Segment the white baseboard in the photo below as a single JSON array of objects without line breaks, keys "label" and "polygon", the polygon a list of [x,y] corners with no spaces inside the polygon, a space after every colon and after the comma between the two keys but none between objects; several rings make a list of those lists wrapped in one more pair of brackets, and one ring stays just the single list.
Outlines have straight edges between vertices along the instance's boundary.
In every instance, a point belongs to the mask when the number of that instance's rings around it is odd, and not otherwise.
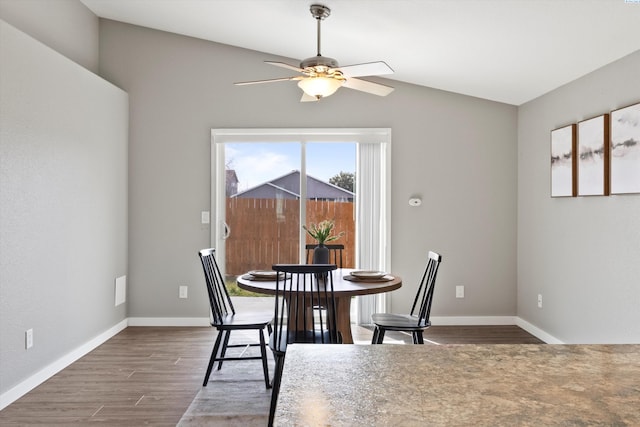
[{"label": "white baseboard", "polygon": [[127,327],[127,319],[125,319],[114,326],[50,364],[6,392],[0,395],[0,411],[19,398],[77,360],[108,340]]},{"label": "white baseboard", "polygon": [[128,319],[128,326],[147,326],[170,327],[175,327],[180,326],[184,327],[193,326],[211,326],[209,318],[178,318],[172,317],[164,318],[156,317],[133,317]]},{"label": "white baseboard", "polygon": [[482,325],[516,325],[516,316],[431,316],[430,319],[433,326],[460,326],[469,325],[473,326]]},{"label": "white baseboard", "polygon": [[54,375],[111,338],[128,326],[210,326],[209,318],[129,318],[123,320],[108,330],[72,351],[39,371],[6,392],[0,395],[0,411]]},{"label": "white baseboard", "polygon": [[516,325],[548,344],[565,344],[564,342],[547,333],[541,329],[522,319],[518,317],[516,319]]},{"label": "white baseboard", "polygon": [[452,325],[456,326],[471,325],[516,325],[548,344],[563,344],[565,343],[539,328],[517,316],[471,316],[447,317],[449,316],[436,317],[432,316],[430,319],[433,326],[448,326]]}]

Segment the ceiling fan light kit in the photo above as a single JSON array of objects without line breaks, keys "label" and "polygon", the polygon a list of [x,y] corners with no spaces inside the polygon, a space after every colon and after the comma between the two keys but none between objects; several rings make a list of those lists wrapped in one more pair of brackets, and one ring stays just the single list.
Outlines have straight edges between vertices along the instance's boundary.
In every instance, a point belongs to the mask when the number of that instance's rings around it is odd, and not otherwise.
[{"label": "ceiling fan light kit", "polygon": [[336,92],[342,85],[344,81],[324,76],[320,76],[316,77],[312,77],[301,80],[298,82],[298,86],[308,95],[318,99],[329,96]]},{"label": "ceiling fan light kit", "polygon": [[310,7],[311,14],[317,21],[317,55],[303,60],[298,67],[281,62],[269,61],[264,61],[272,65],[296,71],[302,74],[301,76],[287,77],[282,78],[234,83],[238,85],[247,85],[283,81],[298,81],[298,86],[304,91],[301,102],[316,101],[333,94],[342,86],[380,96],[385,96],[394,90],[389,86],[356,78],[362,76],[392,74],[393,70],[383,61],[340,67],[337,60],[321,55],[321,21],[329,16],[331,11],[327,6],[313,3]]}]

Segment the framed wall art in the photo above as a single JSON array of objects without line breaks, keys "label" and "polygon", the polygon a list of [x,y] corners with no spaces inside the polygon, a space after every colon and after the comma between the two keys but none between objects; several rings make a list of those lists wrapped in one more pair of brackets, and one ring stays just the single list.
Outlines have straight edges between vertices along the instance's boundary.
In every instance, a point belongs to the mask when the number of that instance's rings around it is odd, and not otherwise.
[{"label": "framed wall art", "polygon": [[627,107],[612,111],[610,116],[611,124],[610,165],[610,174],[611,194],[640,193],[640,103],[638,103]]},{"label": "framed wall art", "polygon": [[576,164],[576,125],[573,124],[557,129],[551,131],[551,197],[575,197],[577,193]]},{"label": "framed wall art", "polygon": [[578,123],[577,163],[578,179],[578,196],[605,195],[609,195],[609,136],[609,114],[604,114]]}]

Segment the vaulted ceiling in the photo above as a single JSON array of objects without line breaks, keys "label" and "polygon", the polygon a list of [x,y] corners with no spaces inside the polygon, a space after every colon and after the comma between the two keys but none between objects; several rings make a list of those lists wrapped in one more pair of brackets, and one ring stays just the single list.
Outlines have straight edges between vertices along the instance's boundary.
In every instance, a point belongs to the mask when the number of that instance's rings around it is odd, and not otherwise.
[{"label": "vaulted ceiling", "polygon": [[[640,49],[640,0],[328,0],[320,3],[331,8],[331,14],[322,24],[322,54],[337,59],[341,66],[383,60],[396,72],[387,78],[516,105],[520,105],[620,58]],[[297,66],[299,60],[316,55],[316,23],[308,9],[314,1],[288,0],[80,0],[100,17],[208,40],[263,52],[265,60],[273,59],[272,55],[292,58],[290,63]],[[274,76],[268,64],[257,62],[251,80]],[[283,68],[282,77],[292,74]]]}]

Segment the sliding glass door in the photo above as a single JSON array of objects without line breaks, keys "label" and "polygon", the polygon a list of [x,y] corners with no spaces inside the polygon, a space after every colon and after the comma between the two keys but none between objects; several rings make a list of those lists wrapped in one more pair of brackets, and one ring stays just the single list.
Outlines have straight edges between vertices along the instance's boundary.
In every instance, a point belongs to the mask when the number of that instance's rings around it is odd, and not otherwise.
[{"label": "sliding glass door", "polygon": [[338,242],[345,245],[345,267],[354,266],[355,246],[355,216],[353,187],[356,164],[356,147],[353,143],[261,142],[228,142],[219,146],[219,154],[224,157],[224,201],[219,198],[219,203],[224,203],[225,209],[219,209],[219,213],[225,216],[217,219],[224,222],[224,237],[217,247],[224,248],[224,265],[227,276],[236,276],[250,270],[270,269],[274,263],[294,263],[305,262],[300,253],[305,243],[313,243],[303,231],[301,225],[330,219],[335,222],[336,232],[345,232]]},{"label": "sliding glass door", "polygon": [[[306,262],[305,244],[314,242],[302,228],[303,224],[316,223],[326,219],[335,221],[335,232],[344,232],[344,236],[335,242],[345,245],[344,267],[390,270],[388,252],[388,180],[390,131],[385,129],[212,129],[212,211],[214,215],[211,239],[224,274],[231,278],[250,270],[265,269],[270,270],[272,264]],[[384,298],[370,298],[368,303],[357,304],[361,308],[359,317],[365,324],[372,310],[384,309]]]}]

